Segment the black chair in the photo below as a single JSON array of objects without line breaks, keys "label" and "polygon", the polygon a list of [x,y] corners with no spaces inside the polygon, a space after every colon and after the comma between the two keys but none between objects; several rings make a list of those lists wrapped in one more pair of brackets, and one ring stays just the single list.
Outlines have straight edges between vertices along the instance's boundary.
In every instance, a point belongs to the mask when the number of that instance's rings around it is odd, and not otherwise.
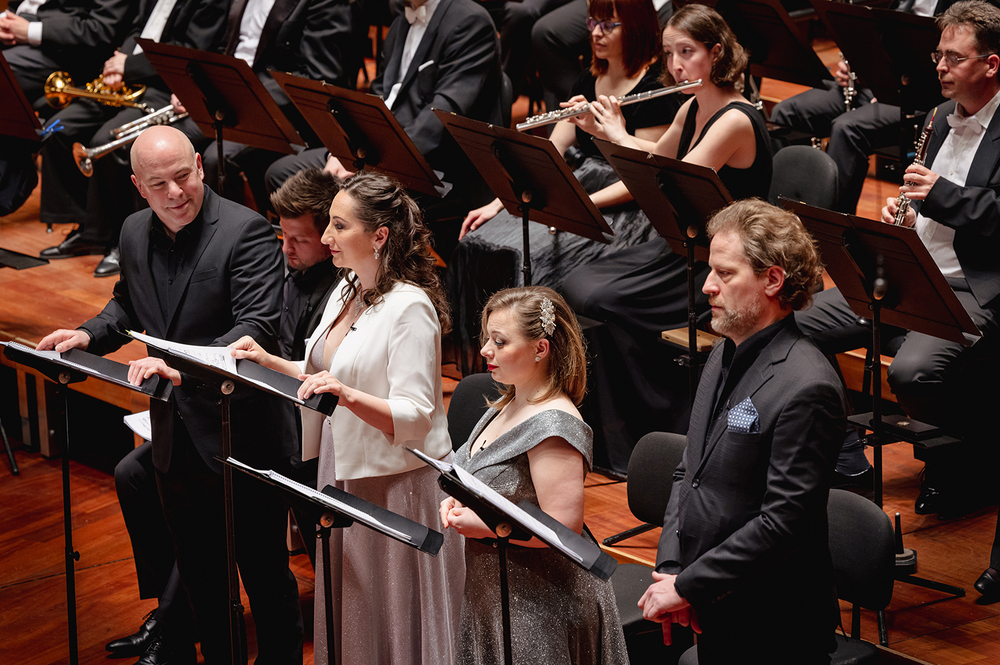
[{"label": "black chair", "polygon": [[447,413],[449,434],[451,438],[453,450],[458,450],[467,440],[478,422],[487,409],[487,400],[493,401],[500,396],[500,390],[499,385],[493,381],[492,376],[488,373],[477,373],[465,376],[456,386],[452,395]]},{"label": "black chair", "polygon": [[[686,437],[677,433],[653,432],[643,436],[637,443],[629,459],[627,488],[629,508],[635,517],[651,525],[661,526],[671,490],[673,473],[680,461],[686,444]],[[611,578],[615,593],[630,660],[634,663],[673,663],[692,641],[691,633],[678,629],[674,631],[674,645],[668,647],[663,644],[661,624],[645,620],[636,603],[652,582],[652,569],[642,564],[620,564]]]},{"label": "black chair", "polygon": [[768,200],[774,204],[778,204],[778,197],[782,196],[822,208],[833,209],[838,199],[838,176],[836,162],[823,151],[808,146],[794,145],[782,148],[774,155],[772,180]]},{"label": "black chair", "polygon": [[[828,504],[829,538],[838,598],[852,604],[852,616],[850,636],[837,634],[837,647],[831,658],[831,665],[859,665],[879,662],[879,651],[875,645],[860,638],[861,608],[878,612],[879,643],[885,647],[888,643],[884,613],[891,600],[895,578],[895,549],[893,528],[889,518],[878,506],[863,497],[845,490],[833,489],[830,493]],[[697,665],[696,647],[692,647],[680,658],[679,665]]]}]

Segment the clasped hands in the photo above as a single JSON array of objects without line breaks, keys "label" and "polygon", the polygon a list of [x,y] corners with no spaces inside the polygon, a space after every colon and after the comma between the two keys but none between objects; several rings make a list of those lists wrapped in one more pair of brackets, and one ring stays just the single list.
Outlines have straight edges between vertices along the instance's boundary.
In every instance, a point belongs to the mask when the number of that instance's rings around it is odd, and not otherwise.
[{"label": "clasped hands", "polygon": [[28,43],[28,27],[29,21],[11,11],[0,12],[0,43],[9,46]]},{"label": "clasped hands", "polygon": [[448,497],[441,502],[439,512],[443,528],[453,528],[460,534],[468,538],[479,539],[496,537],[495,533],[486,525],[476,513],[453,497]]},{"label": "clasped hands", "polygon": [[663,640],[665,645],[670,645],[672,641],[672,625],[676,623],[685,627],[690,626],[694,632],[701,633],[701,628],[698,622],[696,613],[690,605],[677,591],[675,587],[676,575],[658,573],[654,571],[652,574],[654,581],[639,600],[638,605],[643,611],[643,617],[647,620],[662,623]]},{"label": "clasped hands", "polygon": [[[940,176],[922,165],[912,164],[904,172],[904,182],[899,191],[912,201],[924,201]],[[886,206],[881,211],[881,221],[893,225],[898,208],[897,199],[888,197]],[[915,224],[916,216],[915,212],[912,208],[907,211],[904,226],[911,227]]]}]

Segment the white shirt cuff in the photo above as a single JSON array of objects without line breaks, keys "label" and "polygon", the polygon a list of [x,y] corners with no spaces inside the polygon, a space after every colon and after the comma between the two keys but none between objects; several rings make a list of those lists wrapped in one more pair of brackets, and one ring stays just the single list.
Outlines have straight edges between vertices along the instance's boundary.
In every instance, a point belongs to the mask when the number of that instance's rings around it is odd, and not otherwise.
[{"label": "white shirt cuff", "polygon": [[41,45],[42,41],[42,37],[43,23],[40,21],[33,21],[29,23],[27,28],[28,32],[28,41],[31,46],[37,47]]}]

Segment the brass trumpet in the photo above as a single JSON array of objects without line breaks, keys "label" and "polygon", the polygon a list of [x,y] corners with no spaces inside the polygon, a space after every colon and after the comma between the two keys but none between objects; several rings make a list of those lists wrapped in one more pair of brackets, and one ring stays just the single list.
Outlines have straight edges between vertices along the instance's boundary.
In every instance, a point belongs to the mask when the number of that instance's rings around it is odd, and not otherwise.
[{"label": "brass trumpet", "polygon": [[78,142],[73,144],[73,156],[79,169],[84,176],[91,177],[93,173],[93,161],[106,155],[118,148],[132,142],[146,129],[155,125],[169,125],[188,116],[188,113],[179,114],[175,112],[172,105],[168,105],[143,117],[120,126],[111,131],[112,135],[117,136],[116,140],[103,145],[88,149]]},{"label": "brass trumpet", "polygon": [[73,87],[73,82],[69,74],[63,71],[57,71],[49,75],[43,87],[45,96],[50,106],[57,109],[65,108],[74,98],[85,98],[94,100],[111,107],[136,107],[148,113],[151,109],[137,100],[145,91],[145,85],[134,90],[124,87],[117,91],[111,89],[103,83],[103,77],[99,77],[82,88]]}]

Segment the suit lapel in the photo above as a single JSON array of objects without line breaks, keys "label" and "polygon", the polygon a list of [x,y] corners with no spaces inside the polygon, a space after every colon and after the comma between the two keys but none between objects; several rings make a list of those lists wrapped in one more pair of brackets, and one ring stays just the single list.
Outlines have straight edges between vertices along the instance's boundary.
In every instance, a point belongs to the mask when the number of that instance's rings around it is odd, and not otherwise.
[{"label": "suit lapel", "polygon": [[420,66],[425,62],[431,46],[435,42],[442,20],[450,5],[453,0],[440,0],[440,1],[414,54],[396,99],[402,98],[408,88],[416,78]]},{"label": "suit lapel", "polygon": [[700,460],[706,444],[707,429],[711,424],[711,414],[712,404],[721,376],[721,369],[723,352],[722,343],[710,353],[700,381],[692,408],[687,439],[693,460]]},{"label": "suit lapel", "polygon": [[279,29],[286,21],[292,13],[298,3],[299,0],[276,0],[269,13],[262,30],[254,58],[254,69]]},{"label": "suit lapel", "polygon": [[174,284],[171,290],[172,297],[168,305],[167,313],[166,330],[170,329],[175,318],[179,304],[183,298],[195,268],[214,235],[219,217],[219,199],[210,188],[205,187],[202,211],[202,222],[198,237],[191,239],[195,246],[190,253],[190,258],[179,267],[174,279]]},{"label": "suit lapel", "polygon": [[956,104],[952,101],[948,101],[938,107],[938,113],[941,113],[941,118],[934,117],[934,127],[931,135],[926,157],[924,162],[929,168],[933,163],[950,129],[947,119],[948,115],[954,112]]},{"label": "suit lapel", "polygon": [[1000,158],[1000,151],[996,150],[992,143],[1000,140],[1000,110],[994,112],[993,116],[971,164],[966,182],[966,186],[983,187],[987,186]]},{"label": "suit lapel", "polygon": [[778,332],[777,336],[769,343],[742,377],[731,393],[726,405],[722,408],[717,422],[713,419],[705,419],[711,427],[697,471],[696,476],[700,474],[718,443],[728,430],[728,412],[730,408],[753,396],[773,377],[775,364],[784,361],[796,338],[786,327]]},{"label": "suit lapel", "polygon": [[391,44],[387,38],[385,70],[383,77],[383,86],[382,95],[387,98],[392,87],[399,79],[399,72],[406,36],[409,32],[410,26],[403,16],[398,16],[390,30]]}]

